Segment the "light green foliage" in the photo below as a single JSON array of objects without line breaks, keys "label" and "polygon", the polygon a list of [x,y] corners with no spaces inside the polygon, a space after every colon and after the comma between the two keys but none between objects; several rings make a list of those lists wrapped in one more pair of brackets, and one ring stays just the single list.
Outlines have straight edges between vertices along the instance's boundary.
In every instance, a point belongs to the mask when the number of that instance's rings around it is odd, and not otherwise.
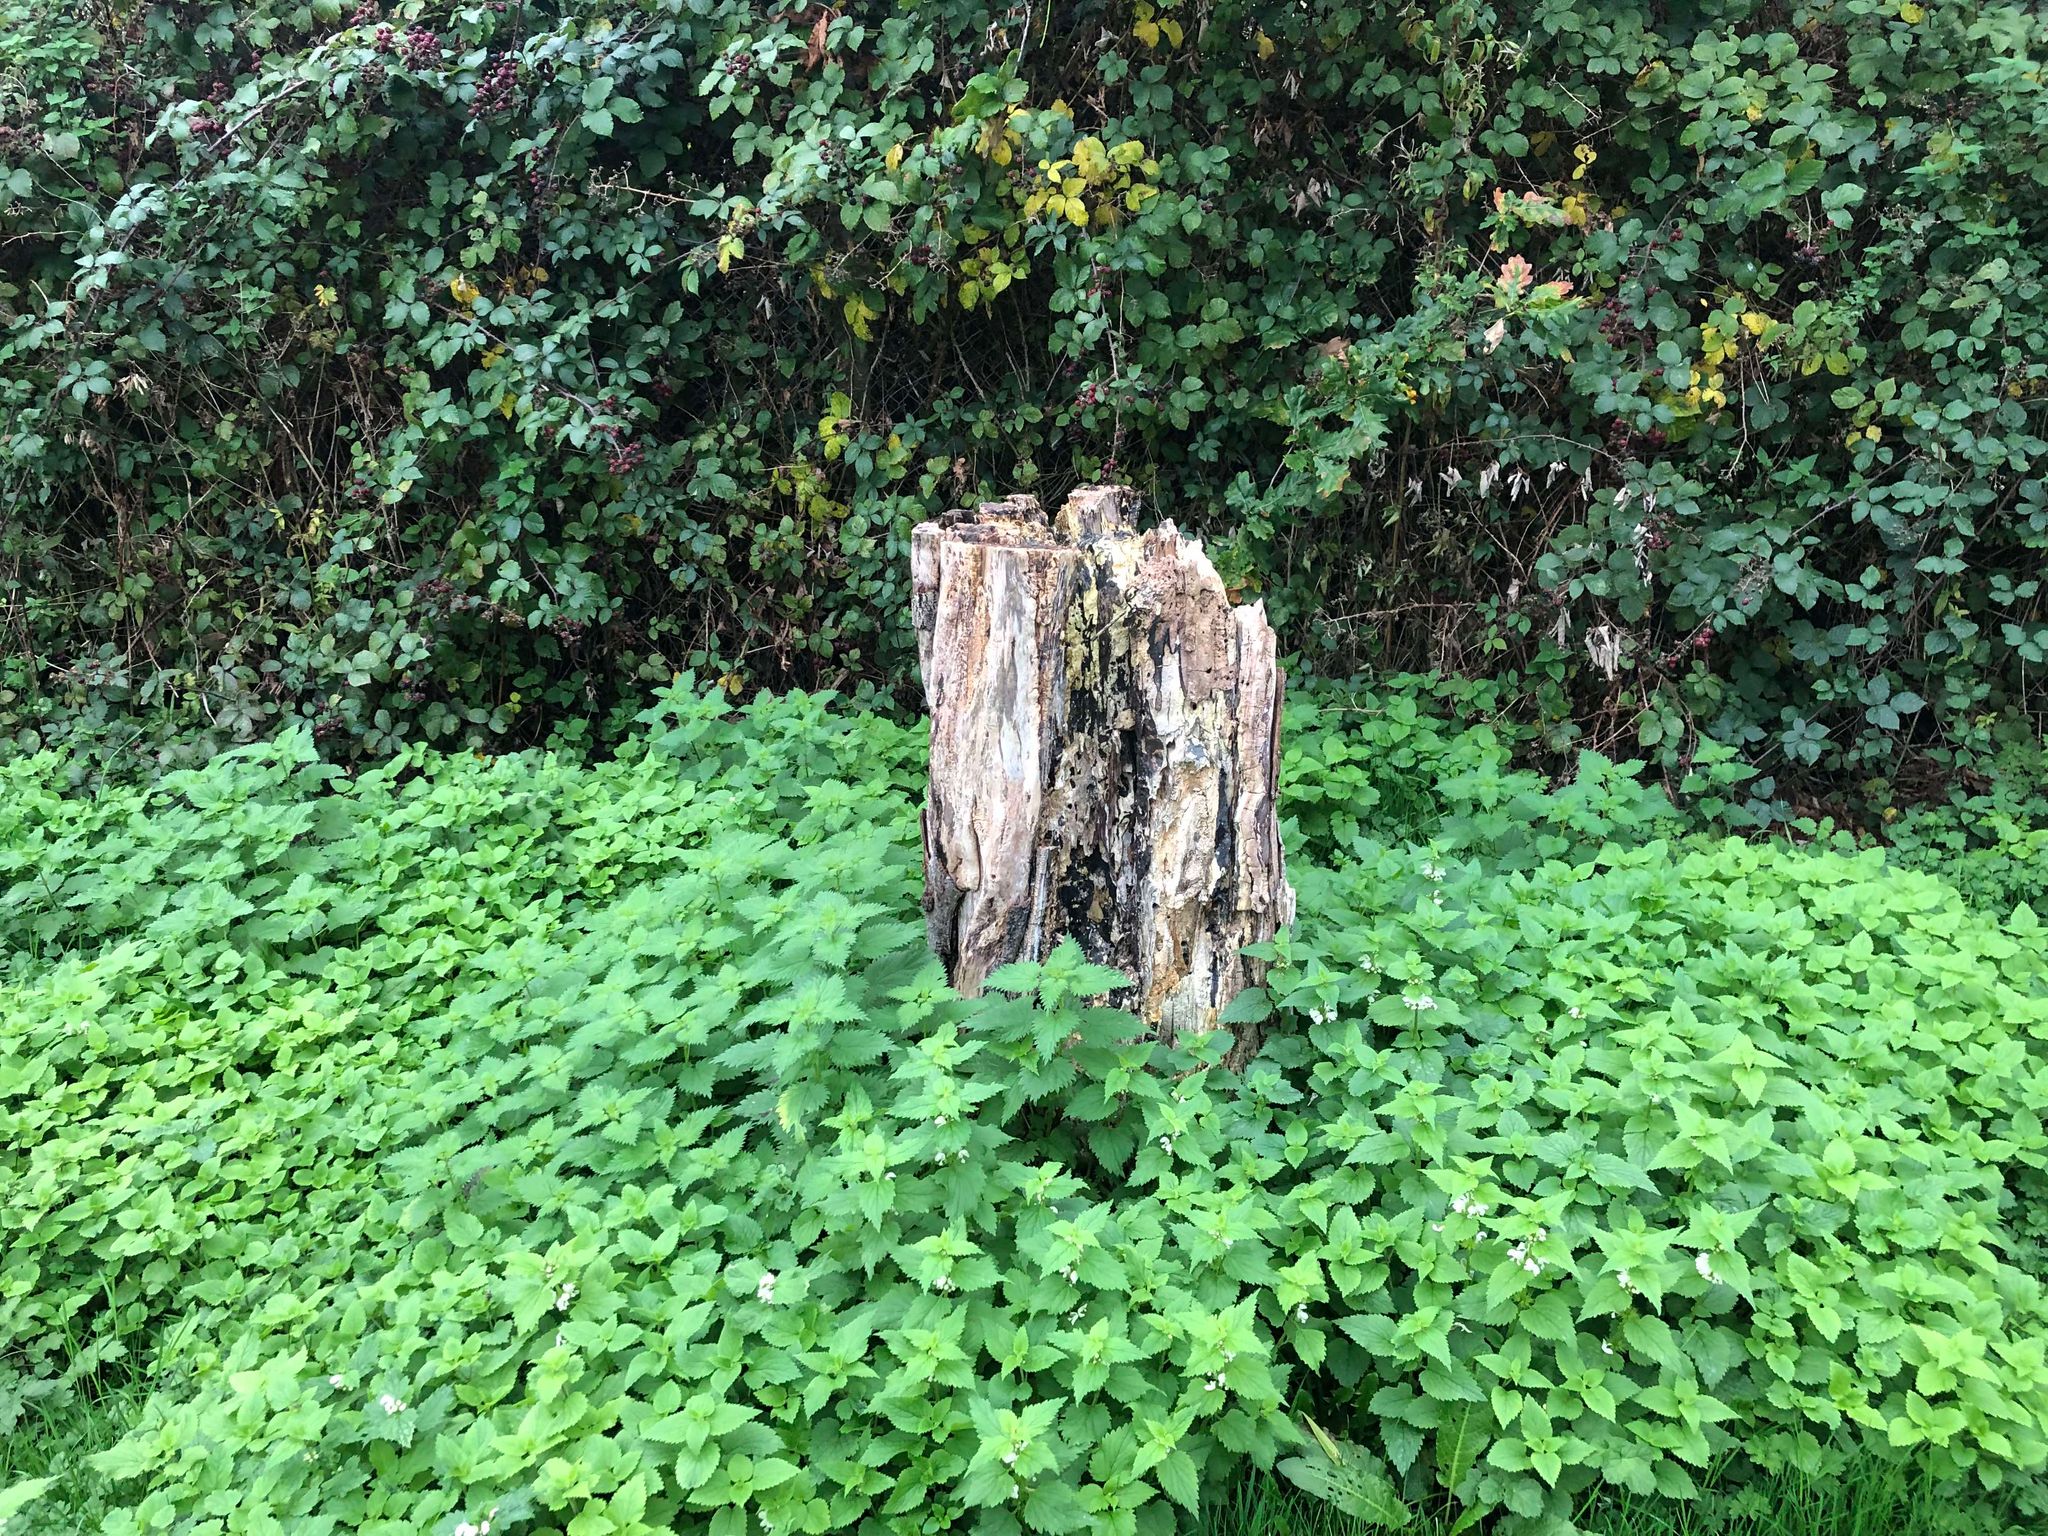
[{"label": "light green foliage", "polygon": [[93,1464],[124,1491],[107,1533],[531,1531],[606,1536],[673,1530],[1167,1532],[1249,1463],[1328,1454],[1293,1426],[1308,1413],[1359,1458],[1348,1488],[1380,1509],[1485,1513],[1500,1533],[1556,1531],[1595,1489],[1685,1493],[1708,1469],[1827,1468],[1850,1442],[1948,1479],[2038,1494],[2048,1400],[2048,1298],[2015,1256],[2013,1206],[2042,1195],[2048,1051],[2048,937],[2027,910],[1989,921],[1936,880],[1859,857],[1716,842],[1605,846],[1594,809],[1557,817],[1561,850],[1524,842],[1499,873],[1479,831],[1458,851],[1392,847],[1331,823],[1319,866],[1297,859],[1303,918],[1276,946],[1266,1050],[1241,1076],[1220,1071],[1221,1036],[1158,1046],[1088,999],[1110,979],[1068,951],[1000,973],[988,999],[954,998],[925,953],[915,858],[920,735],[808,696],[761,700],[736,717],[687,686],[665,696],[632,752],[604,765],[415,752],[349,778],[293,737],[142,790],[66,799],[53,757],[0,769],[0,1407],[46,1416],[110,1370],[148,1382],[130,1432]]},{"label": "light green foliage", "polygon": [[0,600],[0,729],[46,741],[183,725],[209,746],[310,719],[334,756],[377,757],[410,740],[489,746],[624,732],[645,686],[685,666],[779,685],[910,687],[906,533],[919,518],[975,495],[1121,475],[1206,538],[1233,587],[1266,598],[1290,645],[1324,666],[1522,668],[1549,736],[1681,770],[1705,737],[1776,778],[1892,779],[1909,748],[1980,746],[1992,715],[2043,716],[2048,378],[2048,87],[2038,6],[1866,0],[1703,0],[1662,10],[1611,0],[1311,6],[1147,0],[1101,7],[767,7],[735,1],[149,0],[111,10],[0,0]]}]

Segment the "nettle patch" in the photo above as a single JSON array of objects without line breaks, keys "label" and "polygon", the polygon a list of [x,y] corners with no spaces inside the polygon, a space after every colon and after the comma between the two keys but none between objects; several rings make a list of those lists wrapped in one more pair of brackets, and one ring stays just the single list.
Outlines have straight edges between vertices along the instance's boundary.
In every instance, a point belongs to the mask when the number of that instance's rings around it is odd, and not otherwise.
[{"label": "nettle patch", "polygon": [[1,826],[0,1391],[58,1397],[124,1354],[156,1388],[131,1435],[99,1459],[131,1495],[107,1532],[657,1532],[1170,1531],[1247,1457],[1335,1485],[1389,1521],[1438,1504],[1513,1531],[1565,1531],[1579,1497],[1601,1483],[1683,1495],[1707,1466],[1827,1466],[1849,1439],[2027,1494],[2048,1454],[2048,1297],[2014,1258],[2014,1208],[2044,1194],[2048,939],[2029,911],[1992,924],[1935,881],[1864,860],[1721,843],[1579,850],[1502,877],[1461,851],[1393,850],[1351,834],[1330,870],[1298,869],[1303,918],[1274,948],[1268,1047],[1243,1075],[1221,1072],[1222,1038],[1158,1046],[1088,999],[1111,980],[1069,951],[1000,973],[987,999],[954,997],[926,952],[916,894],[915,734],[794,697],[731,716],[679,690],[652,714],[645,750],[603,767],[424,755],[338,783],[286,742],[125,798],[59,799],[52,760],[8,767]]}]

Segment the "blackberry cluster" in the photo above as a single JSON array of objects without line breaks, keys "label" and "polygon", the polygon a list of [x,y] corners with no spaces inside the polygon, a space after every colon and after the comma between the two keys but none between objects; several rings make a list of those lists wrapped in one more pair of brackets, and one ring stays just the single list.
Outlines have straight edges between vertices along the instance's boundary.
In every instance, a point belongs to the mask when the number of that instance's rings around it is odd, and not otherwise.
[{"label": "blackberry cluster", "polygon": [[724,56],[721,62],[722,71],[737,83],[743,83],[753,75],[757,66],[754,56],[747,50],[735,49]]},{"label": "blackberry cluster", "polygon": [[471,594],[460,592],[445,578],[435,577],[421,584],[417,592],[423,602],[449,613],[469,612],[479,606],[481,599]]},{"label": "blackberry cluster", "polygon": [[509,54],[501,57],[484,71],[478,82],[475,95],[470,105],[470,116],[474,119],[481,119],[507,112],[512,106],[517,84],[517,63]]},{"label": "blackberry cluster", "polygon": [[645,457],[642,445],[636,441],[619,442],[614,438],[614,445],[608,459],[608,466],[612,474],[623,477],[639,467]]},{"label": "blackberry cluster", "polygon": [[553,177],[545,171],[543,158],[538,150],[529,150],[525,158],[528,184],[531,192],[536,199],[546,198],[553,189]]},{"label": "blackberry cluster", "polygon": [[409,28],[405,34],[403,48],[406,62],[413,70],[422,70],[438,66],[442,57],[442,44],[438,34],[429,29],[415,26]]},{"label": "blackberry cluster", "polygon": [[373,92],[381,89],[387,80],[387,68],[381,60],[373,58],[365,63],[357,72],[357,78],[365,89]]},{"label": "blackberry cluster", "polygon": [[566,618],[558,618],[549,627],[555,636],[573,644],[581,640],[587,632],[588,626],[585,621]]},{"label": "blackberry cluster", "polygon": [[379,53],[392,51],[395,45],[395,33],[393,27],[388,24],[379,24],[373,35],[373,45]]},{"label": "blackberry cluster", "polygon": [[1624,317],[1619,301],[1611,299],[1603,306],[1598,332],[1604,340],[1617,345],[1636,334],[1635,329]]},{"label": "blackberry cluster", "polygon": [[365,26],[376,20],[378,13],[377,0],[364,0],[350,16],[349,26]]},{"label": "blackberry cluster", "polygon": [[191,133],[196,137],[212,137],[224,131],[224,125],[218,120],[210,116],[200,116],[192,119],[190,125]]}]

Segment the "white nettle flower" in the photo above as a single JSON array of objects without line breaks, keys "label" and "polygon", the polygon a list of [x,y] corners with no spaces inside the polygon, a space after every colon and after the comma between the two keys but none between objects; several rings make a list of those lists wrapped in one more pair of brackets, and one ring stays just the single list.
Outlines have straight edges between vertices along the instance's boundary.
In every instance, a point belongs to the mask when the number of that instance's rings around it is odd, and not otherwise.
[{"label": "white nettle flower", "polygon": [[1307,1324],[1309,1321],[1309,1313],[1307,1308],[1304,1303],[1296,1308],[1296,1319],[1299,1324]]},{"label": "white nettle flower", "polygon": [[331,1387],[340,1388],[345,1385],[344,1377],[339,1374],[334,1374],[329,1376],[328,1383]]},{"label": "white nettle flower", "polygon": [[1720,1278],[1713,1268],[1710,1255],[1703,1252],[1696,1256],[1695,1266],[1697,1273],[1711,1284],[1720,1284]]},{"label": "white nettle flower", "polygon": [[1633,1285],[1628,1269],[1621,1269],[1616,1274],[1616,1282],[1625,1293],[1636,1294],[1638,1289]]},{"label": "white nettle flower", "polygon": [[1313,1024],[1322,1025],[1330,1021],[1334,1016],[1334,1011],[1316,1007],[1309,1010],[1309,1015]]},{"label": "white nettle flower", "polygon": [[756,1291],[757,1300],[763,1303],[773,1303],[777,1277],[773,1271],[764,1271],[757,1284]]},{"label": "white nettle flower", "polygon": [[554,1307],[559,1312],[566,1312],[578,1292],[574,1282],[564,1282],[557,1290],[554,1300]]},{"label": "white nettle flower", "polygon": [[1600,1346],[1601,1352],[1605,1355],[1611,1356],[1615,1353],[1613,1347],[1610,1342],[1603,1341]]},{"label": "white nettle flower", "polygon": [[1570,1018],[1578,1020],[1583,1018],[1583,1009],[1576,1005],[1572,1005],[1568,1010]]},{"label": "white nettle flower", "polygon": [[387,1415],[394,1416],[406,1411],[408,1406],[403,1400],[389,1393],[381,1394],[377,1400],[379,1405]]},{"label": "white nettle flower", "polygon": [[1420,995],[1410,995],[1404,994],[1402,1000],[1405,1006],[1417,1013],[1433,1010],[1437,1007],[1435,1000],[1426,994]]}]

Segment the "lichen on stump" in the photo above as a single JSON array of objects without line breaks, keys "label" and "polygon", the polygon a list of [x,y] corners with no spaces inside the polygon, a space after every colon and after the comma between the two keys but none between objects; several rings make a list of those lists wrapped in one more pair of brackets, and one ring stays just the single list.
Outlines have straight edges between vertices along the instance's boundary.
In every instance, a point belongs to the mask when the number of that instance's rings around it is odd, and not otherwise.
[{"label": "lichen on stump", "polygon": [[931,942],[957,988],[972,995],[1000,964],[1043,957],[1070,935],[1088,958],[1134,978],[1112,1001],[1135,1012],[1166,1036],[1211,1028],[1234,995],[1262,979],[1260,963],[1239,952],[1293,919],[1293,894],[1285,879],[1276,808],[1282,676],[1262,603],[1234,607],[1204,550],[1167,521],[1141,534],[1131,522],[1138,497],[1122,486],[1077,491],[1049,524],[1036,499],[1018,495],[920,525],[913,535],[913,614],[932,729],[929,790],[923,816],[927,916]]}]

